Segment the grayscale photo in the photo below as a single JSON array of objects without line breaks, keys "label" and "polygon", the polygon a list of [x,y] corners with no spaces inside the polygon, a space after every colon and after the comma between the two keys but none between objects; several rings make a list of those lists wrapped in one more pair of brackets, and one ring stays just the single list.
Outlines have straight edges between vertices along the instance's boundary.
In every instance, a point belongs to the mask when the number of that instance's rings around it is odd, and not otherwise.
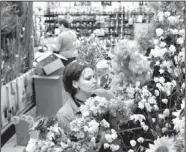
[{"label": "grayscale photo", "polygon": [[185,10],[186,2],[181,1],[70,1],[41,1],[0,1],[1,49],[1,152],[185,152],[185,147],[185,20]]}]

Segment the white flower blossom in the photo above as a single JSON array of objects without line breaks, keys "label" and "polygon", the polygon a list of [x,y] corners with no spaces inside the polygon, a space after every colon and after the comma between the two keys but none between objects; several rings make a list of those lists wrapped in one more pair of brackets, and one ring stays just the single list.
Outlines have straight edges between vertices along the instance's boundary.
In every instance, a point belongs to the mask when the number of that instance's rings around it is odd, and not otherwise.
[{"label": "white flower blossom", "polygon": [[155,95],[158,96],[159,96],[159,91],[157,90],[155,90]]},{"label": "white flower blossom", "polygon": [[130,120],[134,120],[135,122],[138,121],[143,122],[141,121],[146,120],[144,116],[145,115],[139,114],[134,114],[130,116]]},{"label": "white flower blossom", "polygon": [[162,48],[166,46],[166,43],[165,42],[161,42],[160,45],[161,49]]},{"label": "white flower blossom", "polygon": [[152,108],[150,104],[149,103],[145,103],[145,107],[147,110],[147,111],[151,112]]},{"label": "white flower blossom", "polygon": [[180,37],[180,38],[177,39],[177,44],[183,45],[184,41],[184,39]]},{"label": "white flower blossom", "polygon": [[104,149],[106,149],[110,147],[110,144],[106,143],[104,143]]},{"label": "white flower blossom", "polygon": [[120,148],[119,145],[116,145],[112,144],[111,143],[110,148],[112,151],[116,151]]},{"label": "white flower blossom", "polygon": [[140,109],[144,109],[144,105],[141,101],[140,103],[139,101],[138,106]]},{"label": "white flower blossom", "polygon": [[156,122],[156,118],[152,118],[152,122],[155,123]]},{"label": "white flower blossom", "polygon": [[173,79],[171,83],[173,87],[176,87],[177,86],[177,82],[174,80]]},{"label": "white flower blossom", "polygon": [[100,122],[101,124],[102,125],[106,128],[110,128],[110,124],[104,119]]},{"label": "white flower blossom", "polygon": [[176,47],[174,45],[170,45],[169,49],[172,55],[173,54],[176,52]]},{"label": "white flower blossom", "polygon": [[156,34],[159,38],[164,32],[161,28],[159,28],[157,29],[156,30]]},{"label": "white flower blossom", "polygon": [[179,30],[178,34],[182,36],[185,36],[185,29],[181,29],[183,30]]},{"label": "white flower blossom", "polygon": [[172,34],[177,35],[178,34],[178,30],[176,29],[171,29],[170,32],[171,30]]},{"label": "white flower blossom", "polygon": [[165,48],[160,48],[156,47],[156,48],[151,50],[150,56],[158,57],[163,58],[165,53],[167,52],[167,49]]},{"label": "white flower blossom", "polygon": [[130,143],[132,147],[136,146],[136,141],[134,140],[130,140]]},{"label": "white flower blossom", "polygon": [[156,105],[153,106],[155,110],[159,110],[159,107]]},{"label": "white flower blossom", "polygon": [[169,16],[168,19],[170,23],[170,24],[174,25],[174,24],[178,23],[179,19],[179,16]]},{"label": "white flower blossom", "polygon": [[88,131],[89,133],[93,133],[98,131],[99,123],[98,124],[95,120],[91,120],[88,125],[89,126]]},{"label": "white flower blossom", "polygon": [[164,12],[159,12],[157,16],[158,16],[158,19],[160,22],[164,20]]},{"label": "white flower blossom", "polygon": [[154,42],[155,45],[158,45],[159,44],[159,40],[157,39],[155,39]]},{"label": "white flower blossom", "polygon": [[113,139],[111,135],[109,134],[105,134],[105,138],[110,144],[113,140]]},{"label": "white flower blossom", "polygon": [[142,125],[143,130],[147,131],[149,127],[146,125]]},{"label": "white flower blossom", "polygon": [[131,149],[130,148],[128,152],[133,152],[135,151]]},{"label": "white flower blossom", "polygon": [[159,70],[160,74],[164,73],[164,71],[165,70],[161,69]]},{"label": "white flower blossom", "polygon": [[113,134],[111,134],[112,139],[114,140],[119,136],[115,133]]},{"label": "white flower blossom", "polygon": [[160,90],[162,90],[162,85],[160,83],[156,83],[156,87]]},{"label": "white flower blossom", "polygon": [[159,78],[158,77],[154,77],[154,82],[159,82]]},{"label": "white flower blossom", "polygon": [[144,142],[144,138],[140,137],[136,140],[140,143],[143,143]]},{"label": "white flower blossom", "polygon": [[160,61],[158,61],[160,60],[156,61],[155,65],[159,66],[160,65]]},{"label": "white flower blossom", "polygon": [[170,115],[170,110],[169,109],[165,109],[163,113],[164,116],[166,117]]},{"label": "white flower blossom", "polygon": [[162,102],[166,104],[168,103],[168,99],[162,99]]},{"label": "white flower blossom", "polygon": [[140,82],[138,80],[135,85],[137,88],[140,86]]},{"label": "white flower blossom", "polygon": [[159,114],[159,119],[165,119],[165,116],[163,114]]},{"label": "white flower blossom", "polygon": [[169,17],[171,13],[167,11],[168,12],[164,12],[164,16],[167,17]]},{"label": "white flower blossom", "polygon": [[164,77],[160,77],[159,80],[159,81],[162,85],[163,83],[164,85],[165,79]]}]

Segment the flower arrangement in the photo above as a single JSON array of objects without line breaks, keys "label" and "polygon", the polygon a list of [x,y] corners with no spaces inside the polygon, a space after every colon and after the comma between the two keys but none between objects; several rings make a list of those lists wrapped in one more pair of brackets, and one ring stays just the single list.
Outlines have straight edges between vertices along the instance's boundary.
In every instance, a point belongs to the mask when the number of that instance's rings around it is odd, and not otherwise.
[{"label": "flower arrangement", "polygon": [[[121,40],[116,45],[112,62],[112,80],[110,87],[118,98],[108,101],[104,98],[98,97],[90,97],[80,108],[80,112],[70,124],[71,133],[65,134],[58,126],[56,119],[42,119],[34,129],[40,131],[40,139],[31,139],[27,147],[26,152],[31,152],[30,147],[39,151],[72,151],[76,152],[97,151],[117,151],[140,152],[157,152],[161,151],[170,152],[183,152],[185,148],[184,140],[185,128],[185,120],[184,116],[185,110],[184,98],[185,86],[185,69],[184,65],[185,61],[185,49],[184,45],[185,33],[182,23],[183,19],[169,12],[159,12],[156,21],[164,23],[164,28],[159,27],[153,31],[156,35],[153,38],[153,47],[148,57],[144,56],[141,52],[137,41]],[[80,42],[81,53],[87,53],[87,46],[84,52],[82,48],[88,44],[96,50],[96,45],[94,45],[95,38],[92,37],[84,41],[86,45],[83,45],[83,41]],[[88,61],[88,59],[91,55],[84,54],[78,60]],[[95,56],[91,62],[94,65],[102,57]]]},{"label": "flower arrangement", "polygon": [[[125,132],[124,137],[129,137],[124,141],[126,145],[128,145],[129,151],[162,151],[182,151],[184,148],[183,140],[185,139],[183,126],[185,125],[184,118],[179,115],[184,112],[182,103],[184,100],[185,82],[185,69],[184,65],[185,61],[185,49],[184,44],[185,34],[182,24],[183,19],[178,16],[174,16],[169,12],[159,12],[156,19],[164,24],[164,28],[157,28],[155,31],[156,36],[154,39],[154,49],[151,50],[148,59],[150,69],[152,69],[152,73],[147,80],[144,76],[145,82],[141,81],[136,81],[140,79],[135,79],[132,84],[131,78],[133,78],[133,73],[137,71],[135,65],[139,65],[137,61],[140,59],[136,57],[131,67],[134,67],[133,72],[129,67],[126,71],[130,64],[129,57],[126,61],[127,56],[132,56],[133,52],[128,50],[137,50],[130,47],[138,46],[136,45],[127,44],[127,39],[118,45],[119,49],[116,52],[117,64],[116,73],[120,74],[113,77],[112,86],[111,86],[118,96],[124,100],[128,107],[131,107],[133,113],[130,118],[131,118],[123,127]],[[130,79],[126,79],[126,75],[127,71],[131,77]],[[142,143],[137,142],[139,138],[144,139]],[[163,142],[166,138],[167,142]],[[131,133],[128,132],[129,129]]]},{"label": "flower arrangement", "polygon": [[134,40],[120,40],[116,45],[114,54],[115,56],[112,62],[112,68],[114,72],[114,74],[112,78],[111,87],[111,89],[115,92],[121,92],[118,90],[121,90],[121,87],[125,87],[130,84],[133,85],[138,81],[142,84],[149,80],[151,75],[152,75],[152,71],[150,67],[150,61],[148,61],[147,57],[142,54],[139,50],[140,48],[138,42]]},{"label": "flower arrangement", "polygon": [[26,152],[31,152],[34,150],[41,150],[46,151],[50,149],[56,151],[56,149],[60,151],[66,151],[70,150],[77,151],[100,151],[101,147],[104,151],[104,149],[112,151],[117,151],[122,148],[120,133],[121,129],[120,127],[125,120],[129,119],[130,110],[126,107],[124,102],[120,100],[116,99],[111,99],[113,100],[108,101],[104,98],[100,97],[92,97],[87,100],[85,104],[80,107],[81,116],[77,115],[75,119],[70,123],[71,132],[67,134],[64,133],[62,129],[58,127],[58,124],[56,118],[51,119],[43,118],[37,122],[33,128],[40,133],[39,139],[31,139],[28,144],[26,148]]}]

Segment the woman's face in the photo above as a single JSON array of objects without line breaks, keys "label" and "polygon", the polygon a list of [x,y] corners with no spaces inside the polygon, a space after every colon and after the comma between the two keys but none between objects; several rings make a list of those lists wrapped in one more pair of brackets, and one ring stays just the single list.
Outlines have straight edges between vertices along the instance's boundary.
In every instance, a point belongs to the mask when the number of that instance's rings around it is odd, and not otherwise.
[{"label": "woman's face", "polygon": [[94,71],[90,68],[85,68],[81,74],[81,75],[79,79],[76,83],[77,87],[79,87],[80,91],[79,89],[79,92],[86,95],[90,95],[94,93],[94,91],[96,88],[96,81],[94,75]]}]

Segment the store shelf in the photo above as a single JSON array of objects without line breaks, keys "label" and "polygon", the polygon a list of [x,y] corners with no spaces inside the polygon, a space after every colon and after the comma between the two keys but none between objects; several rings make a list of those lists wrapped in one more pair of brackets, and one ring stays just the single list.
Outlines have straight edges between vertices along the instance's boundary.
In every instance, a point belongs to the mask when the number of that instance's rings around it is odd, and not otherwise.
[{"label": "store shelf", "polygon": [[[57,17],[61,15],[66,15],[71,16],[72,21],[70,26],[71,28],[72,29],[77,31],[80,35],[87,34],[87,33],[83,31],[90,31],[92,32],[97,29],[103,30],[108,32],[108,34],[105,34],[104,37],[115,37],[122,36],[126,33],[122,32],[125,31],[125,28],[130,28],[125,25],[129,22],[127,17],[127,19],[126,20],[126,16],[124,7],[122,8],[116,12],[98,12],[78,13],[80,12],[72,13],[73,12],[59,13],[53,14],[50,16],[51,13],[50,12],[46,12],[49,14],[45,14],[45,17],[50,17],[49,20],[54,20],[54,17]],[[50,23],[55,23],[54,21],[52,22],[48,22],[47,20],[47,23],[49,23],[49,27],[57,27],[54,25],[50,25]],[[133,33],[132,28],[131,26],[131,33]],[[113,33],[113,31],[116,31],[116,34]],[[90,11],[93,11],[91,8]]]}]

